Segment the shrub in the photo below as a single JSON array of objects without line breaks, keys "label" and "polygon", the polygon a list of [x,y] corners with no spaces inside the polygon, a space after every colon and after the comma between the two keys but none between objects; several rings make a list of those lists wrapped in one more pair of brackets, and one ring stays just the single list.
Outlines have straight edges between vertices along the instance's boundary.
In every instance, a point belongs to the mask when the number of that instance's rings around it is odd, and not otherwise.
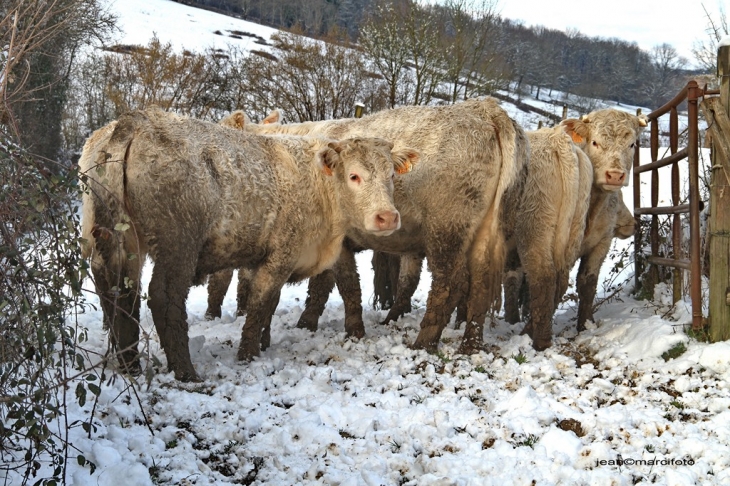
[{"label": "shrub", "polygon": [[[64,388],[70,381],[69,373],[86,377],[76,388],[76,397],[83,402],[88,391],[98,395],[97,377],[87,369],[88,362],[79,346],[85,339],[85,332],[68,319],[81,305],[81,286],[86,273],[86,265],[80,258],[78,228],[76,175],[73,170],[32,157],[17,146],[6,132],[0,131],[0,281],[0,448],[3,458],[2,467],[23,478],[24,485],[33,476],[47,477],[49,483],[65,483],[65,473],[70,451],[65,432],[67,428],[65,421],[67,398]],[[80,455],[76,460],[83,465],[88,462]]]}]

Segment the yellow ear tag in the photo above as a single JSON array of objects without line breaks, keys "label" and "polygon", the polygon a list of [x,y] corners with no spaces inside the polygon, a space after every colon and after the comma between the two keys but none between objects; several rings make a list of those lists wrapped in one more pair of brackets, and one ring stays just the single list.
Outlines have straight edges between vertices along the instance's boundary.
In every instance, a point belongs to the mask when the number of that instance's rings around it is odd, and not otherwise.
[{"label": "yellow ear tag", "polygon": [[402,167],[396,169],[395,172],[399,174],[404,174],[409,172],[412,170],[413,164],[409,161],[405,161]]},{"label": "yellow ear tag", "polygon": [[584,139],[580,135],[575,132],[571,132],[571,137],[574,143],[582,143]]}]

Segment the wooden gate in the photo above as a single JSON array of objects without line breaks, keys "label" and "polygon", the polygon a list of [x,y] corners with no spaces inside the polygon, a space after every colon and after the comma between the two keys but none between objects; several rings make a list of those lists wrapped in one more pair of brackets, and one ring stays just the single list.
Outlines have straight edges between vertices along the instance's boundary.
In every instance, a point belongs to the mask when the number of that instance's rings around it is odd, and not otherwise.
[{"label": "wooden gate", "polygon": [[[635,151],[633,183],[634,203],[634,214],[638,227],[635,237],[635,276],[636,290],[641,286],[640,280],[646,263],[657,266],[673,267],[673,280],[674,302],[681,300],[683,285],[683,271],[690,271],[690,294],[692,306],[692,328],[698,330],[703,326],[701,287],[700,237],[699,220],[698,101],[706,92],[698,87],[697,81],[690,81],[680,93],[672,100],[647,116],[650,126],[651,162],[641,165],[638,143]],[[660,257],[659,215],[672,215],[672,258]],[[658,206],[659,198],[659,169],[671,165],[672,197],[672,206]],[[664,116],[669,116],[670,155],[658,160],[660,122]],[[688,110],[688,141],[686,147],[679,148],[679,127],[677,107],[686,101]],[[689,165],[689,200],[687,204],[680,204],[680,163],[686,160]],[[640,207],[641,199],[640,174],[651,171],[651,207]],[[641,218],[646,215],[651,215],[650,239],[651,254],[644,258],[642,253]],[[689,255],[684,255],[681,243],[681,221],[679,217],[683,214],[689,214],[690,228],[690,244]],[[656,272],[656,267],[648,270]]]}]

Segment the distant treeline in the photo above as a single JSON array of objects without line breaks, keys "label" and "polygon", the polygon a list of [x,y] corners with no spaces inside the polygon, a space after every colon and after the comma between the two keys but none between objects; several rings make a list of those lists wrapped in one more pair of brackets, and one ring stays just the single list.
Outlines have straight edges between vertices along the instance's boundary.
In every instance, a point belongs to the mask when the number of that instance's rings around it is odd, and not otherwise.
[{"label": "distant treeline", "polygon": [[[620,103],[653,107],[658,107],[673,96],[691,77],[701,73],[685,70],[686,63],[673,47],[665,44],[648,51],[642,50],[636,44],[614,38],[609,39],[585,36],[578,31],[562,31],[536,26],[527,26],[494,14],[492,18],[495,40],[485,44],[495,51],[484,56],[500,63],[501,78],[510,80],[518,91],[528,84],[533,90],[558,90],[588,97],[612,100]],[[251,21],[286,30],[294,29],[312,37],[321,38],[336,29],[347,35],[352,42],[358,42],[361,27],[378,6],[383,4],[404,5],[431,11],[443,10],[432,18],[442,18],[442,25],[433,25],[433,32],[449,33],[449,11],[456,5],[466,11],[473,6],[495,10],[495,2],[480,0],[447,0],[436,5],[410,0],[176,0],[186,4],[230,14]]]}]

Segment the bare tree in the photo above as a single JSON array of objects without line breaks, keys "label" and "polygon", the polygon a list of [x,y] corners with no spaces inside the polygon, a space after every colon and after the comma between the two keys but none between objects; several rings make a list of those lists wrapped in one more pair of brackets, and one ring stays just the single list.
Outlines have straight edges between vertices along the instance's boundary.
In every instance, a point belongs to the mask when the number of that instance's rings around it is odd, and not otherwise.
[{"label": "bare tree", "polygon": [[669,101],[678,89],[678,85],[682,83],[679,73],[687,64],[687,60],[679,55],[676,49],[670,45],[665,43],[656,46],[652,49],[651,54],[652,69],[651,78],[652,82],[646,84],[646,89],[647,95],[654,106],[658,107]]},{"label": "bare tree", "polygon": [[707,21],[705,31],[708,36],[704,39],[695,41],[692,49],[695,59],[702,68],[713,74],[717,71],[717,48],[719,43],[725,36],[730,35],[730,28],[725,10],[723,4],[718,3],[718,10],[716,15],[709,11],[703,2],[702,6]]},{"label": "bare tree", "polygon": [[401,17],[399,10],[403,7],[390,0],[377,0],[374,4],[371,14],[367,17],[360,30],[359,43],[377,73],[382,76],[388,88],[388,106],[392,108],[398,105],[402,99],[400,90],[406,74],[409,51],[404,41],[404,35],[402,23],[397,19]]},{"label": "bare tree", "polygon": [[413,105],[424,105],[429,103],[441,83],[445,78],[445,54],[440,44],[442,28],[436,8],[432,6],[415,2],[408,2],[407,7],[402,11],[405,15],[401,20],[404,26],[406,45],[408,49],[409,59],[413,68],[413,88],[410,101]]},{"label": "bare tree", "polygon": [[69,72],[81,45],[102,37],[113,28],[114,18],[106,13],[98,0],[9,0],[1,4],[0,41],[4,47],[0,53],[0,123],[9,126],[25,146],[37,154],[55,160],[61,145],[60,124]]},{"label": "bare tree", "polygon": [[495,61],[499,28],[495,0],[447,0],[444,4],[445,17],[444,21],[445,27],[442,41],[446,55],[446,77],[451,86],[450,98],[452,103],[456,102],[461,96],[465,100],[472,94],[472,90],[476,89],[475,80],[478,76],[477,72],[482,71]]},{"label": "bare tree", "polygon": [[243,71],[248,85],[247,95],[254,112],[263,113],[279,107],[299,121],[310,121],[344,117],[353,115],[355,102],[367,98],[368,94],[362,89],[368,85],[364,59],[359,51],[339,45],[335,37],[329,38],[330,42],[315,40],[289,33],[281,33],[271,37],[276,49],[275,60],[261,56],[255,56],[248,59]]}]

